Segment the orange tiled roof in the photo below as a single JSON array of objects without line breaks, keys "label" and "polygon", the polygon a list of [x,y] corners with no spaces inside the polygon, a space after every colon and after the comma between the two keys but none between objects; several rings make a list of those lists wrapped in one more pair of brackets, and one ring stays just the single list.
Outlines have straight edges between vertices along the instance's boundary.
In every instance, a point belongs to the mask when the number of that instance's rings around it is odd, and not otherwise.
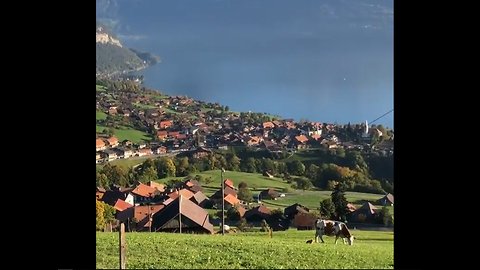
[{"label": "orange tiled roof", "polygon": [[140,196],[145,197],[149,197],[153,196],[154,192],[155,192],[155,188],[148,186],[144,184],[140,183],[136,188],[132,190],[132,194],[133,193]]},{"label": "orange tiled roof", "polygon": [[120,199],[118,199],[113,207],[118,211],[123,211],[131,207],[133,207],[132,205]]},{"label": "orange tiled roof", "polygon": [[232,180],[230,179],[225,179],[224,182],[225,185],[230,187],[233,188],[234,188],[234,184]]},{"label": "orange tiled roof", "polygon": [[96,147],[104,147],[105,145],[104,141],[101,139],[96,139]]},{"label": "orange tiled roof", "polygon": [[232,205],[238,204],[240,202],[239,199],[238,199],[234,196],[230,194],[226,195],[228,196],[224,196],[226,197],[224,198],[226,202],[230,203]]},{"label": "orange tiled roof", "polygon": [[305,135],[301,135],[299,136],[295,136],[295,139],[300,142],[303,143],[307,142],[308,140],[308,139]]}]

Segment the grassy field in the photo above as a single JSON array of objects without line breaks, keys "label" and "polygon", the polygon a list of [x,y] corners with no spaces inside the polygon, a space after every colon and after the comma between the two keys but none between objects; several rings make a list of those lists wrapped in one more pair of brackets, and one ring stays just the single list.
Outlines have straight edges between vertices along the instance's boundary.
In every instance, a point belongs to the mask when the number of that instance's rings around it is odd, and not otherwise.
[{"label": "grassy field", "polygon": [[97,110],[96,113],[96,120],[105,120],[107,118],[107,114],[104,113],[104,112]]},{"label": "grassy field", "polygon": [[[262,174],[254,173],[250,173],[230,171],[226,171],[224,174],[224,178],[233,180],[235,186],[238,186],[239,183],[243,181],[251,188],[263,189],[271,187],[272,188],[280,189],[291,186],[279,178],[270,178],[262,176]],[[192,174],[195,175],[201,175],[205,177],[212,177],[212,182],[207,184],[201,183],[203,187],[207,186],[205,194],[209,195],[214,193],[207,187],[219,187],[221,183],[221,179],[220,170],[212,170]],[[181,180],[185,177],[173,177],[159,180],[159,182],[165,183],[173,179]],[[259,193],[254,191],[253,191],[253,194]]]},{"label": "grassy field", "polygon": [[[317,209],[319,206],[319,202],[331,196],[331,191],[311,191],[293,190],[287,192],[285,197],[279,198],[276,200],[271,200],[263,199],[262,201],[268,208],[283,208],[298,203],[312,209]],[[228,171],[224,173],[224,178],[228,178],[233,180],[235,187],[241,182],[246,182],[249,187],[255,189],[251,191],[253,195],[258,195],[262,189],[273,188],[280,191],[284,188],[291,186],[280,178],[270,178],[262,176],[262,174],[239,172]],[[208,184],[204,183],[201,183],[204,188],[204,193],[209,196],[219,189],[221,181],[220,180],[220,170],[213,170],[193,174],[196,175],[201,175],[205,177],[212,177],[212,182]],[[384,196],[380,194],[360,193],[347,191],[346,196],[347,200],[359,207],[363,200],[374,201],[379,199]],[[172,179],[183,180],[185,177],[176,177],[172,178],[166,178],[158,181],[164,183],[165,183]]]},{"label": "grassy field", "polygon": [[[384,232],[351,230],[356,239],[353,246],[345,245],[340,241],[334,246],[334,237],[324,237],[325,244],[306,244],[305,241],[314,237],[314,231],[299,231],[291,229],[283,232],[274,232],[270,239],[265,232],[228,234],[224,236],[218,235],[177,234],[161,233],[127,233],[126,238],[127,252],[126,259],[127,268],[143,269],[147,268],[168,269],[225,269],[257,269],[261,268],[278,269],[331,269],[346,268],[393,269],[393,232]],[[118,268],[118,233],[96,233],[96,267],[102,269],[111,269]]]},{"label": "grassy field", "polygon": [[106,92],[107,91],[105,87],[101,85],[96,85],[96,91],[99,92]]},{"label": "grassy field", "polygon": [[[148,135],[147,133],[137,130],[129,128],[126,128],[122,129],[114,129],[114,135],[120,140],[118,141],[128,140],[132,141],[134,143],[139,143],[145,141],[150,141],[151,139]],[[101,133],[106,127],[98,125],[96,125],[96,131],[97,133]]]},{"label": "grassy field", "polygon": [[[149,156],[151,157],[146,156],[148,157],[138,157],[126,159],[119,159],[112,161],[109,162],[112,166],[115,165],[128,169],[133,166],[137,165],[144,162],[146,159],[151,158],[153,157]],[[97,168],[101,168],[105,165],[103,164],[96,164]]]}]

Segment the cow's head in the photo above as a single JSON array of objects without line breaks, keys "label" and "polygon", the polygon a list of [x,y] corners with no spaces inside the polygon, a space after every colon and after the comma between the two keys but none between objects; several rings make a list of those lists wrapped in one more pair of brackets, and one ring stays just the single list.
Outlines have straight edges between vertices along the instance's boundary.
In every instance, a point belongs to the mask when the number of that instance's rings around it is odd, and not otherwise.
[{"label": "cow's head", "polygon": [[351,236],[347,238],[347,241],[349,245],[353,245],[353,241],[355,238],[352,234]]}]

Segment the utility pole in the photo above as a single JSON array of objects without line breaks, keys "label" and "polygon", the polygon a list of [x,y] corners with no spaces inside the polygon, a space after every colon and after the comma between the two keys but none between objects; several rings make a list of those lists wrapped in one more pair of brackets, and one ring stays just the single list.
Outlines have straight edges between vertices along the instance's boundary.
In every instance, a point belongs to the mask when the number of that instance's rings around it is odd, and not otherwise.
[{"label": "utility pole", "polygon": [[222,224],[221,222],[222,230],[222,235],[224,235],[224,231],[225,213],[225,208],[224,191],[224,173],[225,171],[223,167],[221,170],[221,180],[222,198]]}]

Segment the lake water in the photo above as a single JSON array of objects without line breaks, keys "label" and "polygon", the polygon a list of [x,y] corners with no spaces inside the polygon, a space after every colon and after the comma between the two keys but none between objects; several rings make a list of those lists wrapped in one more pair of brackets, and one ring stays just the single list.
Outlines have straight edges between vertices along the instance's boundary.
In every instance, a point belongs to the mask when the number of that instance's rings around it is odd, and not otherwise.
[{"label": "lake water", "polygon": [[[267,112],[289,118],[336,123],[358,123],[375,119],[393,108],[393,1],[365,0],[300,0],[296,1],[276,0],[188,0],[156,1],[139,0],[135,1],[97,1],[97,18],[112,22],[123,43],[130,47],[160,55],[162,62],[143,71],[146,85],[172,95],[179,94],[210,102],[218,102],[235,111]],[[393,112],[376,122],[393,128]]]}]

